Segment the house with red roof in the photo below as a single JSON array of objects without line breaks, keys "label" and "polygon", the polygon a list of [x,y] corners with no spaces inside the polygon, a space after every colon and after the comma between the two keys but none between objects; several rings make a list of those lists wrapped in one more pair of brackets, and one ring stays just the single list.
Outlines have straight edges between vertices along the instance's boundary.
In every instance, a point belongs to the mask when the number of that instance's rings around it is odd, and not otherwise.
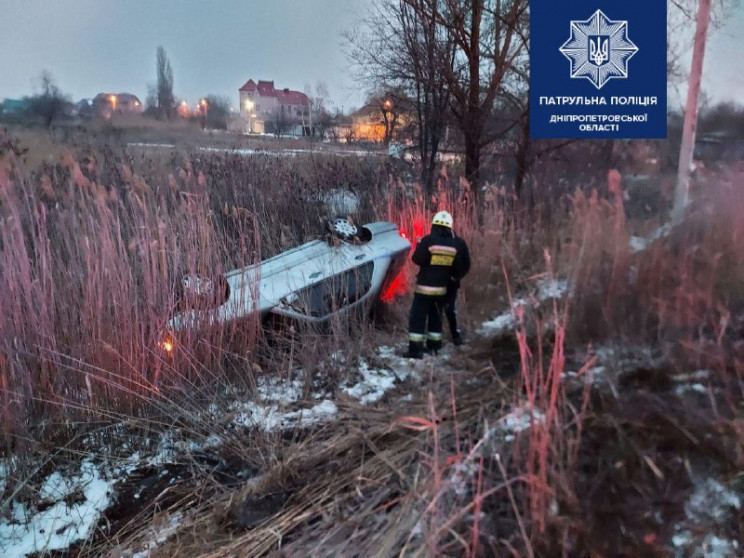
[{"label": "house with red roof", "polygon": [[310,135],[312,128],[310,112],[310,100],[304,93],[286,88],[277,90],[273,81],[260,80],[256,82],[250,78],[239,90],[240,100],[240,112],[244,131],[250,133],[271,133],[277,135]]}]

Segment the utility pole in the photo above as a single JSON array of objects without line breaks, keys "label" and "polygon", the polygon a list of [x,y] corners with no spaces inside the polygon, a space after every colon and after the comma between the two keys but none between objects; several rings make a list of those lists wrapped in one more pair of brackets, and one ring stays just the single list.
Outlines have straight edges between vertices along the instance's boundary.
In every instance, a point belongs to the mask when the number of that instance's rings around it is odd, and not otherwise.
[{"label": "utility pole", "polygon": [[699,0],[691,68],[688,86],[688,93],[684,119],[683,131],[678,168],[678,172],[672,216],[672,222],[676,224],[682,221],[686,207],[689,201],[689,191],[690,173],[694,151],[698,114],[698,102],[702,73],[704,54],[708,27],[710,18],[711,0]]}]

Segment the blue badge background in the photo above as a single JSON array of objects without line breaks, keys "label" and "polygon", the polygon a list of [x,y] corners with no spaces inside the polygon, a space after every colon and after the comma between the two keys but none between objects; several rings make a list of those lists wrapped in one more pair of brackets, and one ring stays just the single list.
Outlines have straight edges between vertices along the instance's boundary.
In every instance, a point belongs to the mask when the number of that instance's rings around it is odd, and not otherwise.
[{"label": "blue badge background", "polygon": [[[554,0],[530,0],[530,137],[535,138],[665,138],[667,105],[666,0],[627,0],[622,2],[602,0],[573,0],[561,2]],[[628,20],[628,37],[639,49],[628,62],[628,79],[612,78],[599,91],[587,78],[575,79],[570,78],[570,62],[558,49],[570,38],[570,21],[589,19],[599,8],[610,20]],[[619,132],[579,132],[579,122],[549,124],[550,116],[561,114],[625,114],[629,115],[648,114],[648,123],[619,123]],[[539,105],[540,96],[561,97],[565,96],[606,97],[608,105]],[[609,105],[611,96],[657,96],[659,104],[655,106]]]}]

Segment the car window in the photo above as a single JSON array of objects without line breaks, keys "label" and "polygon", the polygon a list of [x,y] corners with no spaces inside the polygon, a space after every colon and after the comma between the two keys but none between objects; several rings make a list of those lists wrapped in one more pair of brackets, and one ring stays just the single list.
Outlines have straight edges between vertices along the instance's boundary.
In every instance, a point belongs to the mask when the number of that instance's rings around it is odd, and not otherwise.
[{"label": "car window", "polygon": [[330,314],[354,303],[367,294],[371,287],[374,266],[374,262],[368,262],[360,266],[320,282],[300,292],[293,306],[304,313],[314,317],[321,317]]}]

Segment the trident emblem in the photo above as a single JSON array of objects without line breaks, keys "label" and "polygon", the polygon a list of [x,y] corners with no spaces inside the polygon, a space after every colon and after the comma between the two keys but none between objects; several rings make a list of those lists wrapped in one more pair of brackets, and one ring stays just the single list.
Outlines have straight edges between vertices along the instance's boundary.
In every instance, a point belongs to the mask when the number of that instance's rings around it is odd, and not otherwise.
[{"label": "trident emblem", "polygon": [[589,55],[588,57],[591,62],[597,66],[601,66],[609,61],[609,37],[600,35],[594,36],[588,36]]}]

